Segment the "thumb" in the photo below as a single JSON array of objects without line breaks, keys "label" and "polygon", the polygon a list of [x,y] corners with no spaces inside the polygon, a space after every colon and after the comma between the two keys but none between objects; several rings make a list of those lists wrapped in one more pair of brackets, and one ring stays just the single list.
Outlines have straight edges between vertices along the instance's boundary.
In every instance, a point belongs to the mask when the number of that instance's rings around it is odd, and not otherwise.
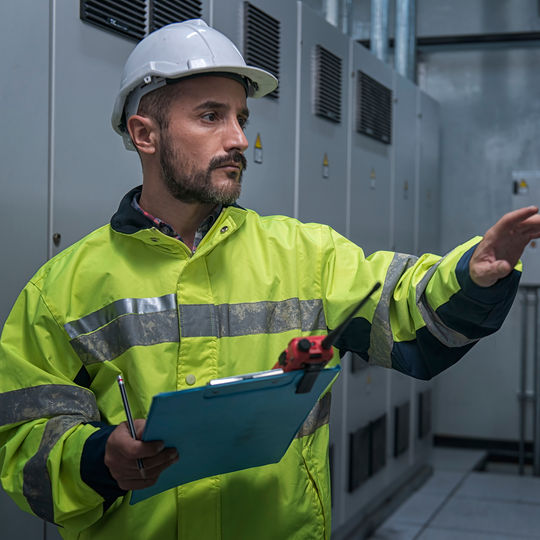
[{"label": "thumb", "polygon": [[512,268],[508,261],[502,260],[497,262],[496,273],[499,279],[503,278],[510,274],[512,270]]}]

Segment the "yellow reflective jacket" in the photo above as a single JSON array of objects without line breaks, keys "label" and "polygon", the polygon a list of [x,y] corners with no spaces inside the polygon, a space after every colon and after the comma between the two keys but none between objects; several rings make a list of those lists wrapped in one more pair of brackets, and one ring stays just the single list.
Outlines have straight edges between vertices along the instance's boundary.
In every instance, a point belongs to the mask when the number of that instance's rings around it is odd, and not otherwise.
[{"label": "yellow reflective jacket", "polygon": [[0,343],[0,462],[2,486],[21,508],[60,526],[65,539],[253,540],[329,539],[331,516],[328,452],[329,393],[322,397],[280,463],[201,480],[170,490],[131,507],[102,462],[107,433],[126,418],[115,377],[122,373],[135,418],[145,418],[154,394],[189,388],[188,384],[205,385],[212,379],[272,368],[280,353],[294,336],[322,334],[338,325],[378,279],[384,284],[356,317],[337,345],[341,352],[353,351],[370,361],[426,380],[456,362],[479,338],[499,328],[516,294],[519,270],[487,290],[474,286],[468,274],[468,261],[478,239],[467,242],[442,259],[433,255],[416,257],[379,251],[366,259],[361,249],[323,224],[303,224],[286,217],[264,217],[236,206],[225,208],[193,256],[184,244],[157,231],[130,203],[138,188],[126,195],[111,222],[62,252],[39,270],[20,295],[5,326]]}]

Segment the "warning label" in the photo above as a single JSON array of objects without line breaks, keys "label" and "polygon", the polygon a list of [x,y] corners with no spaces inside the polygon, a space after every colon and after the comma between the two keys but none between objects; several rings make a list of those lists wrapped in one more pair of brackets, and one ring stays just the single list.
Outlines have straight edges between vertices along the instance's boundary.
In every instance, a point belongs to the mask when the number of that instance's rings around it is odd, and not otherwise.
[{"label": "warning label", "polygon": [[518,187],[518,194],[521,195],[528,195],[529,193],[529,188],[528,184],[525,179],[521,179],[519,182]]},{"label": "warning label", "polygon": [[326,153],[325,153],[323,161],[322,170],[322,174],[323,178],[328,179],[330,175],[329,164],[328,157]]},{"label": "warning label", "polygon": [[254,162],[257,163],[262,164],[263,162],[263,150],[261,140],[260,133],[258,133],[254,147]]}]

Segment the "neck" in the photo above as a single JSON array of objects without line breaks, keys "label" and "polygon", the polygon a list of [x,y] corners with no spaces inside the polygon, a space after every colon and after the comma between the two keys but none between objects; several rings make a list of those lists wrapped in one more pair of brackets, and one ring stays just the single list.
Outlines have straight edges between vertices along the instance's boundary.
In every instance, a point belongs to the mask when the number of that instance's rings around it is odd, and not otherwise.
[{"label": "neck", "polygon": [[171,225],[174,229],[181,237],[185,244],[192,250],[195,234],[202,222],[212,211],[217,204],[211,203],[205,203],[187,204],[172,197],[160,179],[158,182],[144,182],[142,191],[139,203],[142,209],[154,216]]}]

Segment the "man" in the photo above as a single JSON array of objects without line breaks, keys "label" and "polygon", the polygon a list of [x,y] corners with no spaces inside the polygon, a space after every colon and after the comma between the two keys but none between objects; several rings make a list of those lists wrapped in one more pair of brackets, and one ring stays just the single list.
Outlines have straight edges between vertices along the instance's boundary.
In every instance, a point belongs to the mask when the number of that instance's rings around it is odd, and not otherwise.
[{"label": "man", "polygon": [[[282,217],[265,218],[236,205],[248,146],[243,130],[248,118],[246,95],[259,97],[275,89],[276,81],[264,71],[246,67],[239,53],[227,39],[198,20],[162,28],[141,42],[128,60],[112,124],[141,158],[144,185],[127,193],[112,221],[45,264],[22,292],[6,324],[0,345],[0,458],[2,485],[22,508],[60,526],[65,539],[293,539],[330,538],[330,501],[327,454],[330,394],[323,395],[310,416],[309,428],[302,429],[280,463],[193,482],[130,506],[130,491],[147,487],[182,455],[158,442],[144,443],[130,438],[115,377],[123,375],[140,436],[153,394],[203,385],[216,378],[271,368],[291,337],[324,333],[338,325],[378,279],[384,285],[358,314],[337,345],[341,352],[354,351],[371,362],[427,380],[457,361],[480,338],[500,328],[514,298],[520,273],[513,269],[529,239],[540,237],[540,218],[535,207],[508,214],[484,235],[459,247],[442,259],[432,255],[415,257],[382,252],[365,259],[362,250],[327,227]],[[144,474],[138,469],[136,459],[144,459]]]}]

